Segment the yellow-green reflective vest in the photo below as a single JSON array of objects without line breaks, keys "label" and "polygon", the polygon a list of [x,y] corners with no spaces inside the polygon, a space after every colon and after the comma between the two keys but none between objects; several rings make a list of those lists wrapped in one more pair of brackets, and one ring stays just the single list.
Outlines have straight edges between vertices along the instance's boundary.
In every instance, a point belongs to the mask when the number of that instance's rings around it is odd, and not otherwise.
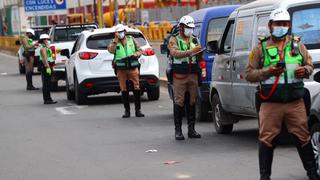
[{"label": "yellow-green reflective vest", "polygon": [[[179,58],[173,58],[172,66],[173,70],[173,72],[180,74],[197,73],[199,72],[199,68],[197,58],[197,56],[192,56],[189,62],[189,57]],[[191,40],[195,37],[191,37],[189,40],[189,46],[185,40],[178,36],[176,36],[177,41],[178,45],[178,49],[182,51],[192,50],[193,49],[196,47],[196,44]]]},{"label": "yellow-green reflective vest", "polygon": [[117,69],[128,69],[135,68],[140,66],[139,62],[137,58],[128,58],[128,57],[133,55],[136,53],[136,49],[133,38],[132,36],[128,36],[127,39],[127,41],[125,47],[122,44],[120,40],[118,43],[116,49],[114,62],[116,66]]},{"label": "yellow-green reflective vest", "polygon": [[40,59],[43,63],[42,49],[45,48],[46,48],[47,58],[47,59],[49,63],[50,64],[54,63],[54,60],[52,56],[52,50],[49,48],[43,45],[40,45]]},{"label": "yellow-green reflective vest", "polygon": [[[265,101],[276,102],[288,102],[296,100],[303,97],[305,92],[304,91],[304,84],[302,79],[295,78],[295,68],[301,66],[303,61],[303,57],[300,53],[296,55],[292,55],[291,50],[292,52],[292,42],[288,42],[285,48],[283,62],[285,62],[286,67],[286,72],[282,73],[279,80],[275,91],[271,97]],[[268,68],[271,66],[275,66],[280,60],[280,56],[278,52],[278,48],[273,46],[267,48],[267,41],[262,41],[262,47],[264,55],[264,59],[263,68]],[[266,80],[261,82],[261,90],[264,96],[268,95],[276,79],[275,75],[270,77],[270,78]]]}]

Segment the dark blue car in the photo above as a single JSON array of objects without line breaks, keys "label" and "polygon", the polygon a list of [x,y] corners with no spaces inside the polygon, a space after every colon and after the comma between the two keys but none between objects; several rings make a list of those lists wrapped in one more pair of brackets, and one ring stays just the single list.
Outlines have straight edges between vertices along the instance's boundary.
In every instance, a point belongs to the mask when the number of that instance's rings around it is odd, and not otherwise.
[{"label": "dark blue car", "polygon": [[[192,12],[189,15],[194,18],[195,24],[194,35],[198,37],[203,48],[207,47],[206,46],[207,42],[219,39],[223,32],[229,15],[240,5],[227,5],[225,6],[221,6],[206,8]],[[212,66],[215,54],[205,51],[203,54],[203,59],[205,60],[205,64],[200,64],[206,68],[205,73],[202,73],[202,81],[198,91],[198,99],[196,105],[196,119],[199,121],[206,121],[211,120],[211,116],[209,116],[208,112],[211,108],[210,109],[209,96],[209,89],[211,81],[211,74]],[[173,98],[173,90],[172,85],[170,81],[168,81],[168,92],[172,100]],[[170,73],[171,69],[170,62],[167,69],[167,76],[168,80],[172,78]],[[161,47],[161,50],[164,54],[168,38]],[[174,27],[171,33],[172,34],[178,33],[177,27]]]}]

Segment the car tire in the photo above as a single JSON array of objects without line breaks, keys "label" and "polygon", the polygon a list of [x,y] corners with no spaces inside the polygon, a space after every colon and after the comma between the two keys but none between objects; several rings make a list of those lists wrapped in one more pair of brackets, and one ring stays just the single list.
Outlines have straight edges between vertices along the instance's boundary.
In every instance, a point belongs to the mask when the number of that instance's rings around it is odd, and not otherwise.
[{"label": "car tire", "polygon": [[75,92],[70,89],[69,80],[68,82],[67,74],[66,76],[66,91],[67,99],[70,100],[75,100]]},{"label": "car tire", "polygon": [[208,109],[209,111],[208,102],[204,102],[199,98],[197,98],[195,106],[196,111],[195,112],[195,116],[197,121],[202,122],[208,122],[212,121],[212,117],[210,115],[209,117]]},{"label": "car tire", "polygon": [[147,89],[147,95],[149,100],[151,101],[158,100],[160,96],[160,87],[158,86],[156,87],[152,87]]},{"label": "car tire", "polygon": [[316,123],[312,126],[311,131],[311,143],[313,147],[313,150],[315,157],[316,164],[317,170],[318,175],[320,175],[320,123]]},{"label": "car tire", "polygon": [[75,81],[74,79],[75,83],[74,81],[75,91],[75,100],[76,104],[81,105],[83,105],[87,103],[87,96],[83,93],[81,92],[77,78],[77,76],[75,73],[75,79],[74,77]]},{"label": "car tire", "polygon": [[212,118],[214,123],[215,129],[218,134],[229,134],[232,132],[233,128],[233,124],[227,124],[227,125],[220,123],[223,121],[228,121],[228,114],[223,110],[218,94],[214,94],[212,98]]},{"label": "car tire", "polygon": [[19,71],[20,74],[25,74],[25,66],[22,66],[20,62],[19,61],[18,59]]}]

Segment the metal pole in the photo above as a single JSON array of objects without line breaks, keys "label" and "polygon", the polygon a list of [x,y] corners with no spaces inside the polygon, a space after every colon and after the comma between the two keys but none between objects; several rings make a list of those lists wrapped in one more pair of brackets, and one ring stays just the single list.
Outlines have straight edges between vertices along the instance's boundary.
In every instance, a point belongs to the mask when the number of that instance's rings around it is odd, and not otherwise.
[{"label": "metal pole", "polygon": [[115,24],[118,24],[119,23],[119,19],[118,6],[118,1],[116,0],[114,0],[114,8],[115,6],[114,11],[115,16],[116,14]]},{"label": "metal pole", "polygon": [[104,15],[103,8],[103,0],[99,0],[100,2],[100,14],[101,28],[104,28],[105,24],[104,26],[104,22],[103,13]]},{"label": "metal pole", "polygon": [[98,23],[97,14],[97,1],[95,0],[93,0],[93,7],[94,17],[93,18],[96,23]]}]

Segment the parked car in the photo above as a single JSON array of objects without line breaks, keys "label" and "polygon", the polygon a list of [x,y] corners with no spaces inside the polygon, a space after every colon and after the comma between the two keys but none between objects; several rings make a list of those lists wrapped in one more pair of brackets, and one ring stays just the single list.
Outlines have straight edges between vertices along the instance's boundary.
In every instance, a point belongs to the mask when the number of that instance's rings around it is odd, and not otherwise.
[{"label": "parked car", "polygon": [[59,80],[65,80],[65,62],[66,62],[68,58],[66,56],[62,56],[60,53],[62,49],[64,49],[68,48],[71,53],[71,51],[75,41],[80,33],[85,30],[90,30],[99,28],[97,24],[73,24],[71,25],[56,25],[52,26],[52,27],[49,34],[50,38],[50,47],[52,51],[54,60],[55,60],[54,72],[52,76],[52,83],[51,85],[53,89],[57,89]]},{"label": "parked car", "polygon": [[[194,18],[195,24],[194,35],[199,38],[202,48],[206,47],[207,42],[214,40],[218,40],[223,32],[226,23],[229,16],[240,5],[225,5],[227,6],[222,6],[206,8],[192,12],[189,15]],[[201,65],[205,72],[202,76],[202,82],[199,88],[198,94],[198,98],[196,104],[196,119],[199,121],[207,121],[212,119],[209,113],[210,109],[211,111],[209,100],[209,94],[211,78],[211,74],[212,64],[214,60],[214,53],[207,51],[203,53],[203,57],[204,61]],[[161,53],[169,53],[167,48],[167,44],[170,37],[174,34],[179,33],[178,26],[174,26],[168,36],[164,41],[163,45],[161,45]],[[168,79],[172,79],[172,73],[171,60],[169,55],[168,57],[168,65],[166,73]],[[173,88],[172,82],[168,81],[168,91],[169,95],[172,100],[174,99],[173,94]]]},{"label": "parked car", "polygon": [[[258,36],[269,36],[268,24],[270,12],[277,8],[283,8],[288,10],[292,17],[292,28],[290,33],[301,37],[301,41],[305,44],[311,54],[316,71],[320,68],[320,39],[319,35],[320,30],[316,18],[320,16],[320,2],[317,0],[286,0],[280,1],[276,0],[262,1],[256,1],[243,6],[234,11],[230,16],[220,41],[212,41],[207,44],[216,55],[212,71],[212,79],[210,91],[210,98],[212,110],[212,115],[217,133],[231,133],[233,128],[233,124],[239,121],[238,115],[257,117],[257,108],[260,106],[256,100],[255,95],[258,83],[250,83],[245,80],[245,70],[249,57],[250,50],[259,43]],[[312,78],[304,80],[306,92],[305,101],[308,113],[312,101],[320,89],[318,84]],[[309,28],[303,28],[308,24]]]},{"label": "parked car", "polygon": [[[35,35],[33,38],[34,43],[37,43],[39,39],[40,35],[45,33],[48,34],[51,27],[52,26],[37,26],[35,27],[30,27],[35,31]],[[24,56],[23,55],[23,47],[22,49],[21,45],[17,53],[18,59],[18,65],[20,75],[25,73],[25,60],[26,60]],[[40,72],[39,64],[40,58],[40,48],[37,48],[35,51],[34,67],[36,67],[38,72]],[[19,39],[16,43],[16,44],[20,45]]]},{"label": "parked car", "polygon": [[[74,98],[77,104],[85,104],[89,95],[99,94],[109,92],[120,92],[119,84],[113,68],[112,62],[114,58],[114,55],[107,51],[107,47],[114,37],[115,29],[113,26],[112,28],[98,29],[90,31],[83,31],[77,39],[70,54],[68,49],[62,50],[61,55],[70,56],[70,57],[66,64],[66,86],[67,98],[72,101]],[[145,53],[138,59],[141,64],[140,71],[140,84],[142,92],[147,92],[148,100],[158,100],[160,95],[159,76],[159,63],[154,51],[140,30],[130,28],[125,26],[127,33],[135,38]]]}]

